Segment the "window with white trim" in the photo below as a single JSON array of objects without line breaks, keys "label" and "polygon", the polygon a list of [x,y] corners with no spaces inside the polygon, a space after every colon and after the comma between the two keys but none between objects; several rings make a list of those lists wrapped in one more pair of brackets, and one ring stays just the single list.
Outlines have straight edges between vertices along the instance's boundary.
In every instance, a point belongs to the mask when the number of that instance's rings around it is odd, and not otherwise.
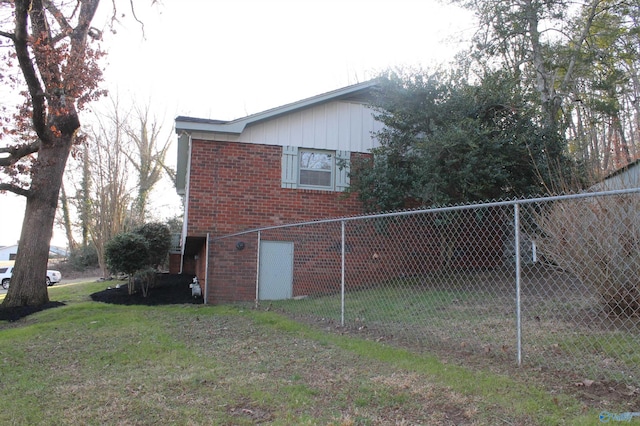
[{"label": "window with white trim", "polygon": [[327,189],[333,189],[334,171],[335,167],[334,154],[322,151],[299,150],[298,156],[299,166],[299,180],[298,182],[301,187],[319,187]]},{"label": "window with white trim", "polygon": [[348,162],[350,158],[350,151],[336,151],[307,149],[289,146],[284,146],[282,158],[282,188],[297,188],[339,191],[343,191],[349,186],[348,167]]}]

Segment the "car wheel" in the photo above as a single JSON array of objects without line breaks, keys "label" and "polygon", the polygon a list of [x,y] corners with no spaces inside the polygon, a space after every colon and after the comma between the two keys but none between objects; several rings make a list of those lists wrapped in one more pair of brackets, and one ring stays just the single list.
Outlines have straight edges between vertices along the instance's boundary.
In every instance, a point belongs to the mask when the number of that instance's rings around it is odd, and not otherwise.
[{"label": "car wheel", "polygon": [[46,276],[46,285],[48,286],[52,286],[53,284],[48,276],[47,278]]},{"label": "car wheel", "polygon": [[10,284],[10,279],[6,278],[3,280],[2,281],[2,288],[4,289],[8,289]]}]

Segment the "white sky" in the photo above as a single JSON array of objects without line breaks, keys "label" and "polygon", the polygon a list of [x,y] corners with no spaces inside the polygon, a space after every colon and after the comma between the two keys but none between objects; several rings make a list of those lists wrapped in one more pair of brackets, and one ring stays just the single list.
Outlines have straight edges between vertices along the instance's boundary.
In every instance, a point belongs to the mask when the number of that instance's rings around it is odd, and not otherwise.
[{"label": "white sky", "polygon": [[[473,30],[469,13],[460,9],[432,0],[164,0],[160,7],[148,8],[150,0],[136,1],[137,15],[144,24],[144,38],[140,25],[133,21],[126,1],[119,2],[119,12],[127,14],[116,34],[110,34],[104,16],[110,13],[111,1],[102,0],[99,11],[104,15],[95,19],[93,25],[104,30],[103,46],[108,52],[105,74],[107,87],[124,98],[151,103],[157,117],[165,120],[164,129],[170,132],[176,115],[230,120],[367,80],[388,67],[427,67],[452,59]],[[0,194],[3,208],[0,213],[0,246],[15,244],[19,238],[25,202],[10,194]],[[157,192],[155,207],[159,214],[170,212],[169,217],[179,211],[179,199],[166,181]],[[66,245],[62,229],[55,229],[52,244]],[[169,161],[175,163],[175,149],[171,149]]]}]

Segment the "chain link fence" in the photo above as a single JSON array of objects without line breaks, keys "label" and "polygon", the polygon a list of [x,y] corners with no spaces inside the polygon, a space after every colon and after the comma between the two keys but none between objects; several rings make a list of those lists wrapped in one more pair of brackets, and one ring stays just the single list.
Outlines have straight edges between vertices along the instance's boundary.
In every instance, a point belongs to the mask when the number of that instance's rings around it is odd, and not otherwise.
[{"label": "chain link fence", "polygon": [[640,189],[441,208],[293,224],[252,231],[259,242],[256,303],[283,311],[292,317],[326,327],[346,327],[388,340],[479,357],[582,375],[590,379],[640,385]]}]

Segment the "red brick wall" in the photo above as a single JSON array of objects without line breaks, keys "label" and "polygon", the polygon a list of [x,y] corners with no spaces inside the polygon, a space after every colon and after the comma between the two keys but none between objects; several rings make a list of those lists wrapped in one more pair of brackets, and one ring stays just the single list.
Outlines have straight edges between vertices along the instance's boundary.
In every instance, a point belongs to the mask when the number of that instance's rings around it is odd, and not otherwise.
[{"label": "red brick wall", "polygon": [[[193,139],[189,188],[188,231],[190,236],[204,236],[209,233],[212,240],[217,237],[250,229],[294,222],[361,214],[361,205],[355,196],[345,197],[345,193],[302,189],[287,189],[281,187],[281,167],[282,147],[276,146],[241,143],[204,141]],[[209,255],[209,303],[245,300],[250,301],[255,299],[256,261],[256,240],[252,235],[253,241],[245,240],[245,250],[240,251],[235,248],[236,243],[244,238],[239,238],[212,245]]]},{"label": "red brick wall", "polygon": [[169,273],[173,274],[177,274],[180,273],[181,267],[181,255],[179,254],[172,253],[170,254],[169,255]]},{"label": "red brick wall", "polygon": [[[242,237],[219,240],[212,243],[210,255],[210,268],[208,294],[208,303],[216,303],[238,301],[254,301],[256,292],[257,257],[257,233],[252,233]],[[238,241],[245,242],[245,247],[242,251],[235,248]]]},{"label": "red brick wall", "polygon": [[[472,210],[455,213],[450,226],[436,225],[438,215],[423,213],[401,217],[345,221],[345,284],[348,290],[378,285],[389,279],[416,277],[442,270],[465,270],[479,268],[493,268],[501,265],[502,259],[502,234],[499,227],[500,218],[495,216],[493,210],[487,210],[484,219],[479,220]],[[262,232],[262,240],[287,241],[294,242],[293,296],[330,294],[339,292],[341,283],[341,235],[340,222],[319,223],[275,229]]]},{"label": "red brick wall", "polygon": [[[337,192],[281,188],[281,164],[282,148],[277,146],[193,140],[189,194],[188,226],[189,236],[210,236],[209,261],[209,276],[205,278],[206,252],[203,246],[197,261],[186,259],[184,269],[195,272],[203,284],[208,277],[208,303],[255,301],[257,266],[257,234],[253,233],[220,240],[215,238],[247,230],[275,225],[363,214],[358,198]],[[348,225],[346,283],[351,287],[370,285],[381,276],[392,277],[414,276],[438,270],[446,258],[450,267],[492,267],[501,264],[501,232],[486,233],[492,223],[498,224],[501,220],[491,212],[481,221],[472,211],[455,216],[460,223],[456,229],[444,232],[433,224],[434,216],[429,215],[389,220],[375,220]],[[294,296],[336,292],[340,284],[340,224],[318,224],[318,226],[286,228],[262,232],[263,240],[294,242]],[[443,252],[448,244],[451,252],[447,259]],[[237,248],[237,242],[245,243],[242,251]],[[453,238],[447,233],[455,233],[459,238]],[[482,257],[473,256],[482,252]]]}]

